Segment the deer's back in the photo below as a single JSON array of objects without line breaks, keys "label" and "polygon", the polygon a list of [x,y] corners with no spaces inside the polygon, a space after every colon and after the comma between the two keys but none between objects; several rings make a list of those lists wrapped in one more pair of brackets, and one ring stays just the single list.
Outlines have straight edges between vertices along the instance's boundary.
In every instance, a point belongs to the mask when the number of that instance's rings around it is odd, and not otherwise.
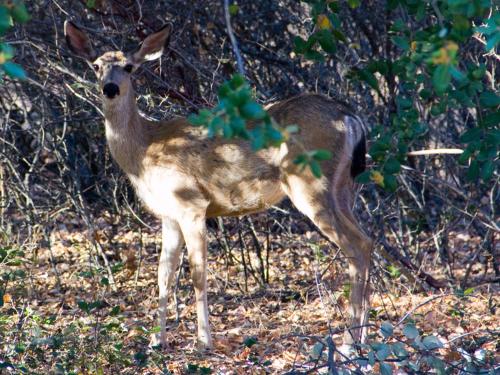
[{"label": "deer's back", "polygon": [[[348,109],[319,95],[303,95],[272,105],[268,110],[275,120],[282,125],[298,124],[299,132],[295,135],[302,146],[289,142],[278,148],[272,148],[253,152],[246,141],[207,137],[206,130],[191,126],[186,119],[181,118],[158,124],[148,123],[149,144],[143,162],[142,176],[138,176],[134,183],[139,195],[155,213],[160,214],[165,211],[175,211],[174,203],[164,202],[173,200],[184,204],[195,204],[199,207],[206,207],[207,217],[238,215],[263,210],[279,202],[285,196],[281,185],[284,173],[302,173],[293,162],[294,158],[303,151],[302,145],[308,150],[323,148],[331,151],[335,159],[342,150],[345,131],[342,119]],[[324,172],[328,178],[333,172],[329,166],[335,165],[333,161],[325,163]]]}]

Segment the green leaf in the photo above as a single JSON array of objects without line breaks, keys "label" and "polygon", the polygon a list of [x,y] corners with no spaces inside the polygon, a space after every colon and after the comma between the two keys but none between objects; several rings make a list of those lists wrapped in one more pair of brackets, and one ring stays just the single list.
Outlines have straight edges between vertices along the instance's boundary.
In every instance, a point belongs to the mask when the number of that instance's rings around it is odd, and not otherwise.
[{"label": "green leaf", "polygon": [[414,340],[419,334],[418,330],[414,324],[412,323],[408,323],[410,324],[406,324],[403,329],[403,334],[409,339]]},{"label": "green leaf", "polygon": [[432,96],[432,94],[430,90],[426,89],[422,89],[419,93],[419,95],[422,99],[427,100]]},{"label": "green leaf", "polygon": [[240,74],[234,74],[229,82],[230,86],[233,90],[235,90],[245,85],[246,82],[244,77]]},{"label": "green leaf", "polygon": [[234,16],[235,15],[237,14],[239,10],[239,6],[236,4],[233,4],[229,5],[229,11],[230,15]]},{"label": "green leaf", "polygon": [[315,150],[312,154],[312,158],[319,161],[329,160],[332,158],[332,154],[330,151],[323,149],[317,149],[319,150]]},{"label": "green leaf", "polygon": [[435,336],[427,336],[423,338],[422,343],[427,350],[432,350],[440,348],[444,347],[443,346],[442,342]]},{"label": "green leaf", "polygon": [[486,51],[488,51],[493,50],[499,43],[500,45],[500,32],[498,32],[495,34],[487,38],[487,42],[485,47]]},{"label": "green leaf", "polygon": [[377,79],[376,78],[373,73],[366,69],[359,69],[358,71],[357,69],[357,74],[361,80],[365,81],[368,85],[374,89],[378,92],[379,92],[379,88]]},{"label": "green leaf", "polygon": [[426,359],[427,364],[436,370],[436,374],[440,375],[444,375],[447,374],[444,362],[439,358],[435,356],[428,356]]},{"label": "green leaf", "polygon": [[337,12],[333,12],[328,14],[328,18],[335,29],[337,29],[341,28],[341,22],[339,16],[335,13]]},{"label": "green leaf", "polygon": [[367,184],[371,182],[370,175],[371,175],[371,171],[367,170],[356,176],[355,181],[356,183],[363,184]]},{"label": "green leaf", "polygon": [[318,41],[321,47],[326,53],[330,53],[331,54],[335,53],[337,49],[336,46],[332,33],[331,33],[327,30],[322,30],[317,33],[318,35]]},{"label": "green leaf", "polygon": [[317,61],[322,61],[324,60],[324,56],[320,53],[317,51],[313,50],[309,50],[304,53],[304,57],[307,59]]},{"label": "green leaf", "polygon": [[311,170],[311,171],[316,178],[320,178],[322,175],[322,173],[320,165],[315,159],[309,161],[309,166]]},{"label": "green leaf", "polygon": [[300,154],[294,159],[293,163],[297,165],[306,164],[308,160],[308,155],[304,154]]},{"label": "green leaf", "polygon": [[208,375],[212,373],[212,369],[209,367],[200,366],[199,369],[200,374],[203,375]]},{"label": "green leaf", "polygon": [[401,169],[401,165],[400,162],[393,157],[390,157],[384,165],[384,166],[383,170],[387,173],[390,174],[394,174],[398,173]]},{"label": "green leaf", "polygon": [[77,302],[77,303],[80,309],[85,312],[89,313],[90,310],[89,305],[88,303],[82,300],[80,301]]},{"label": "green leaf", "polygon": [[230,86],[228,82],[225,82],[220,86],[218,90],[218,94],[219,98],[223,98],[228,96],[228,94],[232,91]]},{"label": "green leaf", "polygon": [[255,102],[252,101],[247,103],[240,109],[241,114],[246,118],[256,120],[262,119],[267,116],[265,115],[267,114],[261,105]]},{"label": "green leaf", "polygon": [[340,30],[336,29],[332,29],[331,32],[334,37],[338,40],[343,41],[341,42],[347,43],[347,39],[343,33]]},{"label": "green leaf", "polygon": [[410,49],[410,45],[408,40],[405,38],[401,36],[395,36],[391,38],[392,42],[401,49],[406,52],[407,51]]},{"label": "green leaf", "polygon": [[408,353],[403,343],[399,342],[396,342],[392,344],[392,351],[395,356],[400,359],[403,359],[408,357]]},{"label": "green leaf", "polygon": [[311,358],[316,359],[322,358],[321,357],[321,356],[325,348],[325,345],[321,342],[316,342],[313,347],[310,356],[311,354]]},{"label": "green leaf", "polygon": [[373,366],[376,362],[376,360],[375,355],[373,351],[369,351],[367,355],[368,357],[368,361],[371,366]]},{"label": "green leaf", "polygon": [[468,296],[474,293],[474,288],[469,288],[465,290],[464,290],[463,294],[465,295],[463,296]]},{"label": "green leaf", "polygon": [[208,124],[210,120],[212,115],[210,111],[206,109],[202,109],[197,116],[195,113],[188,116],[188,120],[192,125],[197,126],[201,126],[206,125]]},{"label": "green leaf", "polygon": [[245,346],[249,348],[256,344],[258,341],[256,337],[252,336],[245,338],[245,339],[243,343]]},{"label": "green leaf", "polygon": [[265,141],[262,129],[258,128],[254,129],[252,129],[251,134],[251,144],[252,150],[256,151],[261,149],[265,146]]},{"label": "green leaf", "polygon": [[8,9],[4,6],[0,6],[0,35],[1,35],[7,30],[11,27],[13,26],[12,18]]},{"label": "green leaf", "polygon": [[466,131],[466,132],[461,135],[459,139],[461,143],[469,143],[475,141],[479,141],[481,138],[483,131],[484,130],[478,127],[476,127]]},{"label": "green leaf", "polygon": [[450,73],[453,78],[457,81],[461,83],[466,83],[467,81],[467,77],[465,74],[455,67],[454,66],[450,66]]},{"label": "green leaf", "polygon": [[269,141],[271,141],[271,144],[277,145],[284,141],[284,138],[282,133],[277,129],[270,125],[266,127],[266,135]]},{"label": "green leaf", "polygon": [[242,106],[246,103],[251,102],[253,101],[251,92],[249,87],[241,86],[243,87],[241,87],[230,92],[227,96],[228,99],[230,104],[229,104],[225,101],[221,102],[226,104],[227,108],[229,111],[229,107],[232,106],[238,107]]},{"label": "green leaf", "polygon": [[387,267],[387,271],[388,271],[391,278],[396,279],[400,277],[401,275],[401,270],[397,267],[391,264],[390,263]]},{"label": "green leaf", "polygon": [[468,162],[473,153],[473,150],[468,147],[464,151],[459,157],[458,160],[459,164],[464,165]]},{"label": "green leaf", "polygon": [[481,179],[486,182],[490,180],[492,178],[494,171],[495,167],[494,162],[493,160],[487,160],[483,165],[481,169]]},{"label": "green leaf", "polygon": [[391,366],[389,364],[385,363],[380,363],[380,374],[383,375],[391,375],[393,374],[393,370]]},{"label": "green leaf", "polygon": [[357,8],[357,6],[358,8],[361,2],[360,0],[347,0],[348,5],[353,9]]},{"label": "green leaf", "polygon": [[480,96],[480,104],[487,107],[495,107],[500,105],[500,96],[493,92],[489,91],[484,91]]},{"label": "green leaf", "polygon": [[29,21],[30,17],[30,16],[28,12],[24,3],[20,2],[18,2],[11,10],[11,14],[15,21],[22,23]]},{"label": "green leaf", "polygon": [[392,350],[390,345],[383,343],[382,342],[376,352],[376,356],[379,361],[383,361],[388,357],[390,356]]},{"label": "green leaf", "polygon": [[486,139],[489,145],[490,144],[496,146],[500,145],[500,129],[492,129],[487,132]]},{"label": "green leaf", "polygon": [[11,61],[7,61],[2,65],[0,67],[4,70],[6,74],[13,78],[21,79],[25,79],[26,78],[26,74],[22,67],[19,65]]},{"label": "green leaf", "polygon": [[296,36],[294,39],[294,51],[299,54],[304,54],[307,50],[308,49],[306,41],[299,36]]},{"label": "green leaf", "polygon": [[381,325],[380,331],[384,338],[388,338],[388,337],[392,336],[393,332],[393,327],[391,323],[386,321],[387,322],[383,322]]},{"label": "green leaf", "polygon": [[498,111],[485,115],[480,122],[480,126],[483,127],[498,126],[499,123],[500,125],[500,111]]},{"label": "green leaf", "polygon": [[433,74],[432,81],[435,89],[438,94],[442,94],[447,89],[449,85],[451,80],[451,76],[450,72],[449,67],[448,65],[441,65],[437,66]]},{"label": "green leaf", "polygon": [[397,187],[398,186],[396,177],[392,175],[388,175],[384,174],[384,186],[387,191],[392,192],[396,191]]}]

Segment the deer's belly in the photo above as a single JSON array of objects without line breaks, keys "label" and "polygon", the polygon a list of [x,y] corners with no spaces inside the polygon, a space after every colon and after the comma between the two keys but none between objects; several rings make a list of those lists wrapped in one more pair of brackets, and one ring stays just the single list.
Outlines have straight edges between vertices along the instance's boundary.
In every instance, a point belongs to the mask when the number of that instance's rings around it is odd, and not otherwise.
[{"label": "deer's belly", "polygon": [[260,180],[256,179],[251,181],[242,181],[237,184],[232,185],[219,190],[215,189],[210,192],[209,204],[207,208],[207,217],[226,216],[238,216],[250,213],[266,210],[283,199],[284,193],[281,187],[279,180]]},{"label": "deer's belly", "polygon": [[204,212],[208,204],[208,202],[198,188],[195,180],[180,174],[177,171],[165,169],[157,168],[144,173],[141,177],[133,176],[129,176],[137,195],[150,211],[158,217],[169,217],[175,219],[181,219],[181,216],[189,212]]}]

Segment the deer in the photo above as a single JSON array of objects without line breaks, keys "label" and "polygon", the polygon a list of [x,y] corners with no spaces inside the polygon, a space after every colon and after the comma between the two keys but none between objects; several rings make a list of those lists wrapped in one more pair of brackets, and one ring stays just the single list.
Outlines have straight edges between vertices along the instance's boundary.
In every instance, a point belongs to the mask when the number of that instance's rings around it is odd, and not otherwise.
[{"label": "deer", "polygon": [[[365,126],[360,117],[344,104],[318,94],[303,94],[270,105],[266,110],[278,124],[296,124],[299,130],[294,136],[301,142],[286,142],[277,147],[253,151],[246,140],[209,137],[205,129],[191,125],[186,118],[179,117],[162,121],[150,121],[140,115],[132,82],[132,75],[143,62],[158,59],[162,54],[172,31],[172,25],[168,24],[145,38],[133,52],[109,51],[98,56],[88,35],[74,23],[68,20],[63,24],[66,41],[71,52],[88,63],[94,71],[102,100],[106,140],[112,157],[127,176],[137,195],[151,213],[161,220],[162,241],[158,270],[158,287],[159,291],[158,316],[160,331],[152,337],[152,344],[167,348],[167,310],[169,294],[181,256],[181,251],[185,243],[194,288],[197,317],[197,345],[202,350],[213,349],[207,297],[207,218],[245,215],[266,210],[288,197],[296,208],[313,222],[322,234],[341,249],[349,264],[348,270],[351,287],[349,301],[349,323],[343,337],[343,346],[349,347],[366,340],[370,290],[369,275],[373,242],[362,230],[353,213],[356,186],[354,178],[365,169]],[[322,162],[323,175],[317,179],[311,171],[293,163],[296,156],[303,152],[303,147],[310,149],[326,149],[331,151],[332,159]]]}]

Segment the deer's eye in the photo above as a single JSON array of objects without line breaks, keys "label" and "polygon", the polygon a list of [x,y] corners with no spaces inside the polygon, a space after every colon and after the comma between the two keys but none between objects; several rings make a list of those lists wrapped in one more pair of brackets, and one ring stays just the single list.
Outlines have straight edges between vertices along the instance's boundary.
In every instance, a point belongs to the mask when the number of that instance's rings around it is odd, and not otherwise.
[{"label": "deer's eye", "polygon": [[124,69],[125,72],[130,73],[131,73],[134,67],[132,64],[128,64],[126,65],[125,65],[123,69]]},{"label": "deer's eye", "polygon": [[97,72],[99,69],[99,65],[97,64],[93,64],[92,66],[95,71]]}]

